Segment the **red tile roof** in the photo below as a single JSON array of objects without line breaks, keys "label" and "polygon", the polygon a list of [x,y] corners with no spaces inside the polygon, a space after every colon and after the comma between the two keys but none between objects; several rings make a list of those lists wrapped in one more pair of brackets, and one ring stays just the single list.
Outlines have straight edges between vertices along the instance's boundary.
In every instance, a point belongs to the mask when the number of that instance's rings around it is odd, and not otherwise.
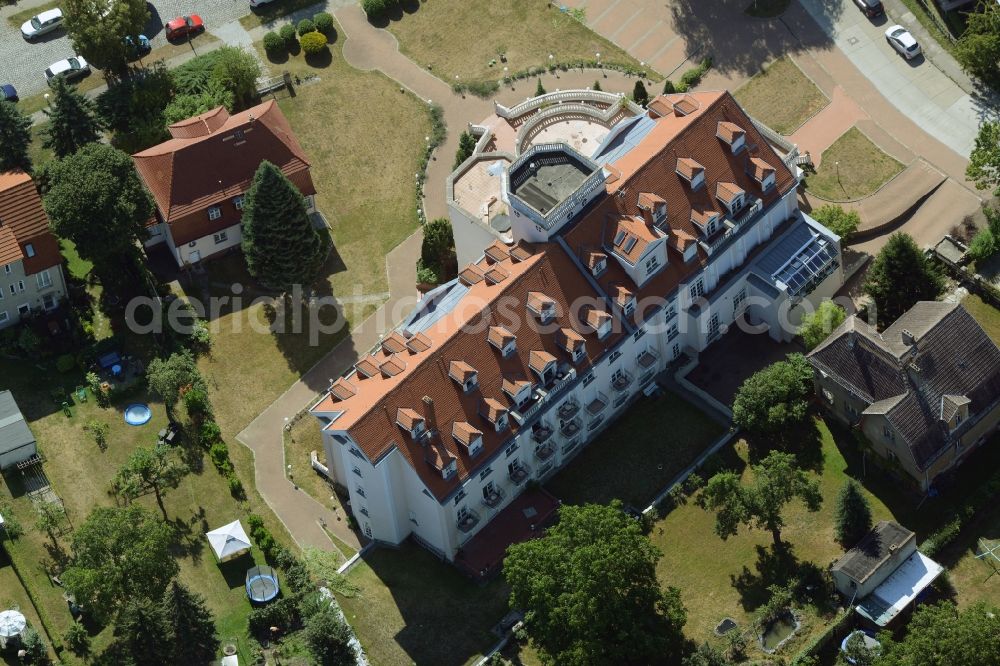
[{"label": "red tile roof", "polygon": [[667,204],[666,200],[659,196],[658,195],[646,192],[641,192],[638,197],[638,207],[648,210],[653,210],[658,204]]},{"label": "red tile roof", "polygon": [[704,167],[696,161],[690,158],[684,157],[677,159],[676,171],[682,175],[690,181],[694,178],[697,173],[704,172]]},{"label": "red tile roof", "polygon": [[[624,335],[615,326],[611,335],[601,342],[570,314],[569,304],[581,300],[599,300],[599,296],[582,277],[566,251],[556,243],[533,248],[536,253],[521,262],[508,258],[498,264],[511,276],[498,286],[484,281],[469,287],[465,298],[477,308],[457,306],[421,333],[432,345],[423,351],[409,355],[405,371],[393,377],[350,375],[357,394],[343,401],[327,396],[312,409],[316,413],[343,412],[326,429],[347,430],[368,459],[377,461],[394,448],[406,458],[435,496],[442,500],[520,428],[513,419],[508,430],[498,433],[489,418],[496,419],[501,411],[513,408],[512,398],[502,390],[505,383],[533,379],[530,363],[533,351],[569,360],[559,329],[568,329],[584,340],[584,356],[576,366],[581,372]],[[425,460],[423,448],[395,423],[398,408],[413,408],[442,433],[455,432],[456,423],[467,423],[482,432],[484,452],[472,460],[466,448],[450,437],[443,437],[440,445],[457,458],[457,473],[447,480]],[[477,370],[479,389],[468,393],[448,377],[451,361],[460,361]],[[526,306],[530,292],[533,302],[551,302],[556,310],[551,332],[532,323]],[[517,335],[517,351],[507,357],[495,352],[491,342]],[[387,357],[380,349],[372,358],[374,362]]]},{"label": "red tile roof", "polygon": [[739,136],[745,136],[745,132],[740,126],[728,121],[719,121],[717,128],[717,136],[730,144]]},{"label": "red tile roof", "polygon": [[[163,219],[172,224],[193,213],[199,213],[211,206],[226,202],[246,191],[259,164],[264,160],[274,163],[292,180],[304,195],[315,195],[315,188],[309,175],[310,164],[280,109],[272,99],[247,110],[230,115],[221,107],[170,126],[171,139],[133,155],[138,173],[152,194]],[[238,223],[238,211],[234,210],[230,221],[225,226]],[[204,215],[203,222],[207,230],[210,221]],[[196,233],[185,229],[185,235]],[[199,237],[211,232],[207,231],[194,237]]]},{"label": "red tile roof", "polygon": [[631,216],[615,216],[609,220],[604,238],[604,245],[634,266],[651,243],[661,238],[661,234],[641,217]]},{"label": "red tile roof", "polygon": [[544,351],[532,350],[529,355],[529,367],[536,372],[539,373],[543,372],[548,365],[557,361],[556,357],[552,354]]},{"label": "red tile roof", "polygon": [[352,384],[347,380],[343,378],[340,378],[332,384],[330,392],[338,399],[343,400],[352,397],[356,394],[356,390]]},{"label": "red tile roof", "polygon": [[735,197],[745,193],[745,191],[734,183],[720,181],[717,185],[717,197],[727,204],[732,202]]},{"label": "red tile roof", "polygon": [[399,353],[405,351],[407,348],[406,344],[407,340],[402,334],[397,331],[393,331],[381,341],[381,347],[384,352],[391,354]]},{"label": "red tile roof", "polygon": [[407,430],[413,430],[416,423],[424,421],[424,418],[416,411],[410,408],[401,408],[403,407],[397,409],[397,413],[396,417],[397,423]]},{"label": "red tile roof", "polygon": [[476,371],[471,365],[463,361],[451,361],[449,369],[449,373],[450,377],[463,384],[477,374]]},{"label": "red tile roof", "polygon": [[[638,193],[650,193],[667,200],[667,221],[664,229],[670,229],[670,247],[680,251],[696,241],[701,233],[691,218],[706,215],[712,211],[724,216],[729,213],[715,196],[718,182],[733,183],[750,195],[762,197],[765,208],[793,189],[798,182],[730,94],[723,91],[690,93],[684,97],[694,99],[697,108],[687,115],[668,114],[654,119],[655,125],[638,144],[622,157],[604,168],[621,173],[617,179],[605,183],[609,196],[625,191],[626,197],[607,196],[600,200],[563,236],[571,249],[578,255],[603,243],[605,221],[612,216],[635,216],[643,214],[638,205]],[[678,252],[671,248],[668,252],[668,264],[648,280],[641,289],[634,288],[639,302],[649,295],[664,296],[701,269],[708,257],[700,248],[696,259],[686,263]],[[732,123],[746,132],[746,148],[733,155],[730,147],[716,137],[718,123],[723,121]],[[676,173],[677,162],[686,158],[704,167],[705,185],[692,192],[687,181]],[[755,157],[775,169],[775,187],[763,194],[758,183],[748,171],[748,164]],[[635,284],[616,262],[610,262],[607,271],[596,279],[606,291],[612,283]],[[680,95],[667,95],[666,102],[678,99]]]},{"label": "red tile roof", "polygon": [[[49,222],[40,197],[30,175],[20,170],[0,173],[0,266],[22,259],[26,274],[31,275],[63,263],[57,239],[49,229]],[[34,256],[28,257],[27,244],[31,244]]]},{"label": "red tile roof", "polygon": [[506,328],[501,326],[490,326],[488,334],[488,340],[492,345],[498,349],[502,349],[511,341],[515,340],[516,336]]},{"label": "red tile roof", "polygon": [[452,435],[461,443],[468,446],[478,437],[482,436],[482,431],[476,428],[466,421],[457,421],[453,423]]},{"label": "red tile roof", "polygon": [[754,178],[759,182],[763,180],[769,174],[775,173],[775,169],[767,162],[757,157],[753,157],[751,160],[751,172]]}]

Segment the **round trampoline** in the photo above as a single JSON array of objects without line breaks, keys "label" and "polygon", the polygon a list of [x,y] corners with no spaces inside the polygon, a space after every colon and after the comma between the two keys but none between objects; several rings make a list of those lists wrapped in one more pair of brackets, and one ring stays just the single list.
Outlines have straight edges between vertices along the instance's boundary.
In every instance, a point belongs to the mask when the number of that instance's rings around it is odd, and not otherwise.
[{"label": "round trampoline", "polygon": [[249,599],[254,602],[261,603],[265,603],[274,599],[279,594],[279,586],[277,574],[273,568],[266,566],[256,566],[248,570],[246,577],[246,588]]},{"label": "round trampoline", "polygon": [[124,419],[127,424],[134,426],[144,425],[150,420],[152,415],[151,410],[147,404],[134,403],[127,406],[124,411]]}]

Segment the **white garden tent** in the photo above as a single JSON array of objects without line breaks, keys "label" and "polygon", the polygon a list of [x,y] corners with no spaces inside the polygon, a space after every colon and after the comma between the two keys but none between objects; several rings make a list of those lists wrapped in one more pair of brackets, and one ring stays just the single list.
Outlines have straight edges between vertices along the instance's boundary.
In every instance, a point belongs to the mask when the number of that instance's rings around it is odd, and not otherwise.
[{"label": "white garden tent", "polygon": [[238,557],[251,549],[251,543],[240,521],[238,520],[217,529],[206,533],[208,539],[219,561],[224,562]]}]

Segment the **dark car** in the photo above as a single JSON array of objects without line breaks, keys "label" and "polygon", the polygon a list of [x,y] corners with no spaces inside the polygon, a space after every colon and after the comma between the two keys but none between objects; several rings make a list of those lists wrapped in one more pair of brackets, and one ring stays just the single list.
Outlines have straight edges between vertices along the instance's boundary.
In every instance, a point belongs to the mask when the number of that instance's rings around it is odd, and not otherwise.
[{"label": "dark car", "polygon": [[126,36],[123,40],[129,51],[129,57],[132,59],[139,58],[149,54],[151,52],[152,48],[150,41],[145,35],[139,34],[137,43],[133,43],[131,36]]},{"label": "dark car", "polygon": [[854,2],[864,14],[870,18],[882,15],[884,14],[884,9],[881,0],[854,0]]},{"label": "dark car", "polygon": [[176,18],[168,22],[165,27],[167,40],[174,40],[185,36],[198,34],[204,30],[204,26],[202,18],[198,15],[191,15]]},{"label": "dark car", "polygon": [[9,84],[0,84],[0,100],[15,102],[19,100],[17,92],[13,85]]}]

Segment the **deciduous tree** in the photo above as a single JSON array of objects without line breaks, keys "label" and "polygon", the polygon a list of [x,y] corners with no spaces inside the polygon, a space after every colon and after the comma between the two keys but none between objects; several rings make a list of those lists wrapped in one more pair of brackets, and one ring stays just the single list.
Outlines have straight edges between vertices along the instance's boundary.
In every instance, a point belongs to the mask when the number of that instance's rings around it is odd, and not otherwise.
[{"label": "deciduous tree", "polygon": [[966,14],[967,23],[954,48],[955,57],[968,74],[979,79],[995,88],[1000,86],[1000,7],[994,2],[984,2],[976,11]]},{"label": "deciduous tree", "polygon": [[193,356],[187,349],[176,353],[165,359],[157,358],[150,361],[146,371],[148,387],[162,398],[169,415],[179,399],[183,388],[191,386],[201,387],[203,382]]},{"label": "deciduous tree", "polygon": [[172,449],[166,445],[160,444],[153,447],[140,447],[136,449],[118,471],[112,483],[115,492],[130,501],[151,491],[155,496],[157,504],[166,520],[167,516],[162,497],[168,489],[176,488],[189,470],[186,465],[175,459]]},{"label": "deciduous tree", "polygon": [[837,205],[833,204],[827,204],[812,211],[811,214],[815,219],[842,238],[849,236],[856,231],[861,221],[858,213],[854,210],[848,211]]},{"label": "deciduous tree", "polygon": [[240,110],[249,107],[257,99],[256,88],[257,79],[261,76],[260,64],[256,58],[249,52],[241,48],[232,46],[224,46],[216,51],[216,63],[211,77],[232,93],[236,109]]},{"label": "deciduous tree", "polygon": [[813,387],[813,371],[802,354],[790,354],[786,361],[777,362],[747,378],[738,390],[734,400],[733,409],[733,421],[751,436],[777,436],[791,428],[802,424],[807,419],[809,402]]},{"label": "deciduous tree", "polygon": [[111,618],[128,601],[141,598],[159,600],[168,584],[178,571],[178,565],[169,551],[174,538],[172,530],[156,516],[137,503],[124,507],[101,507],[94,509],[72,537],[73,560],[62,576],[64,583],[76,596],[77,600],[98,618]]},{"label": "deciduous tree", "polygon": [[986,120],[980,125],[973,149],[970,154],[969,161],[966,171],[966,176],[975,183],[976,187],[983,190],[992,189],[994,196],[1000,196],[1000,121]]},{"label": "deciduous tree", "polygon": [[561,506],[559,522],[548,530],[544,537],[511,546],[504,563],[504,575],[511,588],[510,607],[525,609],[525,620],[535,644],[555,663],[577,665],[634,663],[669,664],[679,663],[685,643],[681,630],[687,618],[677,588],[662,589],[656,575],[656,562],[662,555],[644,535],[639,522],[625,515],[619,501],[609,505]]},{"label": "deciduous tree", "polygon": [[133,44],[138,44],[138,38],[151,18],[146,0],[65,0],[63,7],[66,30],[73,44],[76,53],[83,55],[89,63],[117,77],[123,76],[128,70],[129,49],[124,37],[130,37]]},{"label": "deciduous tree", "polygon": [[48,118],[48,125],[43,131],[43,146],[52,150],[58,158],[62,158],[74,153],[84,146],[99,141],[103,124],[98,117],[96,103],[79,92],[62,77],[58,77],[53,84],[53,100],[50,108],[42,110]]},{"label": "deciduous tree", "polygon": [[315,229],[308,215],[302,194],[274,164],[264,160],[260,165],[246,194],[242,220],[242,247],[250,274],[265,285],[287,291],[297,284],[307,288],[314,280],[325,256],[328,239]]},{"label": "deciduous tree", "polygon": [[818,308],[813,312],[804,314],[798,333],[802,338],[807,349],[811,350],[825,340],[835,328],[839,326],[846,318],[846,310],[829,300],[821,302]]},{"label": "deciduous tree", "polygon": [[770,531],[775,546],[780,548],[784,545],[781,539],[781,529],[785,524],[782,515],[783,508],[793,499],[801,499],[809,511],[819,511],[822,500],[817,481],[811,480],[805,472],[799,468],[794,455],[777,451],[773,451],[758,464],[752,467],[752,477],[748,484],[741,483],[740,475],[730,471],[718,473],[710,479],[702,493],[706,508],[716,512],[715,532],[724,540],[736,534],[740,525]]},{"label": "deciduous tree", "polygon": [[73,242],[80,256],[93,262],[95,272],[106,289],[127,285],[142,273],[138,250],[145,235],[145,224],[154,212],[153,200],[141,182],[129,155],[108,145],[93,143],[51,164],[48,170],[50,186],[44,198],[44,206],[56,234]]},{"label": "deciduous tree", "polygon": [[960,611],[952,602],[941,602],[934,605],[919,605],[908,623],[905,637],[897,642],[887,633],[880,634],[879,638],[882,643],[882,655],[876,663],[881,666],[981,666],[1000,663],[1000,608],[992,604],[978,603]]},{"label": "deciduous tree", "polygon": [[0,102],[0,172],[20,169],[30,173],[32,169],[32,163],[29,155],[31,119],[25,115],[11,102],[4,100]]},{"label": "deciduous tree", "polygon": [[838,542],[845,546],[850,546],[861,540],[872,527],[872,516],[870,504],[856,481],[849,479],[842,487],[838,494],[835,517],[835,535]]},{"label": "deciduous tree", "polygon": [[304,635],[307,646],[315,664],[322,666],[339,666],[355,663],[354,651],[350,643],[351,635],[346,625],[330,605],[321,601],[321,608],[305,620],[305,628]]},{"label": "deciduous tree", "polygon": [[217,636],[213,615],[208,608],[204,597],[194,592],[174,579],[167,588],[161,606],[166,618],[168,634],[172,647],[173,664],[207,664],[213,660],[218,650],[220,642]]},{"label": "deciduous tree", "polygon": [[897,319],[919,301],[936,299],[944,289],[944,280],[910,236],[903,233],[896,233],[891,236],[872,264],[863,287],[864,292],[874,299],[878,325],[884,328]]}]

